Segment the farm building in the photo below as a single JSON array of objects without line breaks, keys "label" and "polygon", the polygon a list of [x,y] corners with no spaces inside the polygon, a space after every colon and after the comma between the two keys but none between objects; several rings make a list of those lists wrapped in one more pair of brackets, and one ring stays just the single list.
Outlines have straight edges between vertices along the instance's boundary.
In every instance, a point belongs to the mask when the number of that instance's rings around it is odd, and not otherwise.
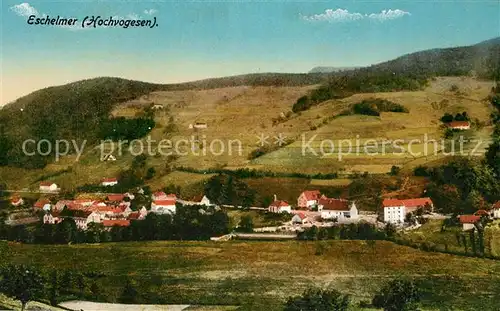
[{"label": "farm building", "polygon": [[470,129],[471,125],[469,121],[452,121],[447,124],[448,128],[456,130],[466,130]]},{"label": "farm building", "polygon": [[309,191],[305,191],[301,193],[297,201],[297,206],[300,208],[306,208],[310,209],[314,207],[318,204],[318,200],[320,199],[321,195],[320,191],[318,190],[311,190]]},{"label": "farm building", "polygon": [[318,211],[321,212],[321,219],[342,219],[346,218],[357,219],[358,217],[358,211],[356,206],[354,202],[350,202],[350,204],[348,200],[323,197],[318,200]]}]

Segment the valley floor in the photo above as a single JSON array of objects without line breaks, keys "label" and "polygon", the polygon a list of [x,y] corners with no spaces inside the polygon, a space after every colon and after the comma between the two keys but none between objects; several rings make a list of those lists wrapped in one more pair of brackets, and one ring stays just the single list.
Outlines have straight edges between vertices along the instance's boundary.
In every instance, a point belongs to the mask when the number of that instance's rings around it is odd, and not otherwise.
[{"label": "valley floor", "polygon": [[122,291],[127,277],[133,280],[139,293],[136,303],[215,305],[239,305],[241,310],[280,310],[287,297],[298,294],[308,287],[332,286],[344,293],[352,295],[353,300],[369,302],[376,291],[387,281],[399,276],[407,276],[419,281],[424,291],[423,301],[425,310],[443,309],[450,310],[495,310],[500,308],[500,261],[425,252],[384,241],[340,241],[314,242],[295,241],[281,242],[251,242],[233,241],[220,243],[212,242],[190,242],[159,241],[153,242],[116,243],[73,245],[30,245],[11,243],[0,244],[0,259],[5,262],[32,264],[60,270],[95,271],[105,275],[97,280],[100,291],[99,302],[116,302]]}]

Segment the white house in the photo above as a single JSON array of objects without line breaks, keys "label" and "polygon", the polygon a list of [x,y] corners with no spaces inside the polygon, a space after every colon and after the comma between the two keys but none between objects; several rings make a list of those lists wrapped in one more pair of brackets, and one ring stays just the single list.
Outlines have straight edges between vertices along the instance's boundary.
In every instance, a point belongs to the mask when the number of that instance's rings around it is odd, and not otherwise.
[{"label": "white house", "polygon": [[393,199],[384,199],[383,202],[384,222],[388,223],[397,224],[402,224],[404,223],[405,215],[405,208],[404,204],[401,200]]},{"label": "white house", "polygon": [[481,218],[480,216],[472,215],[462,215],[458,216],[460,222],[463,226],[463,231],[467,231],[473,229],[475,229],[475,225]]},{"label": "white house", "polygon": [[117,178],[103,178],[101,182],[101,186],[113,186],[118,184],[118,182]]},{"label": "white house", "polygon": [[45,182],[40,182],[39,187],[39,191],[42,192],[56,192],[60,190],[56,183],[51,182],[43,181]]},{"label": "white house", "polygon": [[318,202],[318,211],[321,212],[321,218],[324,219],[335,219],[335,218],[340,220],[348,218],[349,219],[358,219],[358,211],[355,202],[350,202],[350,204],[348,200],[322,197]]},{"label": "white house", "polygon": [[498,201],[492,206],[493,216],[496,219],[500,218],[500,201]]},{"label": "white house", "polygon": [[43,223],[46,224],[58,224],[58,223],[63,220],[59,217],[59,213],[57,212],[54,212],[50,213],[46,213],[43,218]]},{"label": "white house", "polygon": [[151,212],[158,214],[167,214],[165,213],[175,214],[176,210],[176,201],[171,199],[166,199],[168,200],[156,200],[152,202],[151,207]]},{"label": "white house", "polygon": [[16,207],[21,205],[25,202],[24,201],[21,197],[17,196],[13,196],[10,201],[12,206],[15,206]]},{"label": "white house", "polygon": [[304,224],[307,220],[307,218],[304,213],[298,213],[294,215],[291,220],[293,224]]},{"label": "white house", "polygon": [[383,199],[384,218],[384,222],[388,223],[399,224],[403,224],[405,220],[407,214],[415,211],[420,208],[429,208],[431,211],[434,207],[432,200],[427,197],[422,198],[406,199],[403,200],[395,199]]},{"label": "white house", "polygon": [[199,195],[189,200],[191,201],[186,201],[185,204],[192,205],[201,205],[210,206],[211,204],[210,200],[204,195]]},{"label": "white house", "polygon": [[300,208],[305,208],[310,209],[316,206],[321,196],[321,194],[319,190],[313,190],[309,191],[305,191],[301,193],[297,201],[297,206]]},{"label": "white house", "polygon": [[268,208],[268,211],[274,213],[291,213],[291,206],[286,201],[276,200],[273,202],[272,202]]}]

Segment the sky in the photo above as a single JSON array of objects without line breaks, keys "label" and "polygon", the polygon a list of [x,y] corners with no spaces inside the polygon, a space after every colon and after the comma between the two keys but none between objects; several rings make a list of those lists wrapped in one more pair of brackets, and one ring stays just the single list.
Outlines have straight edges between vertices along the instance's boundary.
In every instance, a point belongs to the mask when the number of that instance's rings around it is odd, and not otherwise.
[{"label": "sky", "polygon": [[[454,1],[425,0],[405,1],[295,1],[289,0],[269,1],[153,1],[37,0],[25,1],[1,0],[0,53],[1,59],[0,106],[38,89],[98,76],[112,76],[158,83],[173,83],[248,73],[271,72],[306,72],[316,66],[333,66],[337,67],[364,66],[392,59],[407,53],[433,48],[467,45],[500,36],[500,0]],[[100,16],[104,19],[125,20],[144,20],[156,18],[156,27],[110,27],[82,28],[81,22],[87,17]],[[31,25],[27,21],[32,14],[39,18],[78,18],[75,26]]]}]

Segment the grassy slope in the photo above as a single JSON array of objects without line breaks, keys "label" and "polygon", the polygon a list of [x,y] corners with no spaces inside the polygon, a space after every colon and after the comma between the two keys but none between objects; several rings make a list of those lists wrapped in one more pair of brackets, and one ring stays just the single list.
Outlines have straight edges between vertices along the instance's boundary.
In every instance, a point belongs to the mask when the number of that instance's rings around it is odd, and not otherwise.
[{"label": "grassy slope", "polygon": [[367,300],[387,280],[400,275],[407,275],[423,281],[425,288],[424,302],[426,309],[444,308],[453,306],[453,310],[470,310],[477,309],[492,310],[500,307],[498,290],[500,263],[495,261],[424,252],[386,242],[377,242],[373,246],[361,241],[331,241],[326,243],[323,255],[315,255],[316,243],[296,242],[230,242],[224,243],[202,242],[150,242],[90,245],[54,246],[9,244],[3,253],[5,262],[30,263],[60,269],[77,269],[101,271],[108,276],[99,281],[106,301],[114,301],[121,291],[124,277],[128,275],[138,282],[137,287],[142,292],[155,292],[162,299],[161,303],[222,304],[242,304],[253,310],[261,310],[265,304],[267,310],[277,310],[285,297],[295,294],[310,286],[324,286],[331,285],[344,292],[353,295],[356,300]]}]

